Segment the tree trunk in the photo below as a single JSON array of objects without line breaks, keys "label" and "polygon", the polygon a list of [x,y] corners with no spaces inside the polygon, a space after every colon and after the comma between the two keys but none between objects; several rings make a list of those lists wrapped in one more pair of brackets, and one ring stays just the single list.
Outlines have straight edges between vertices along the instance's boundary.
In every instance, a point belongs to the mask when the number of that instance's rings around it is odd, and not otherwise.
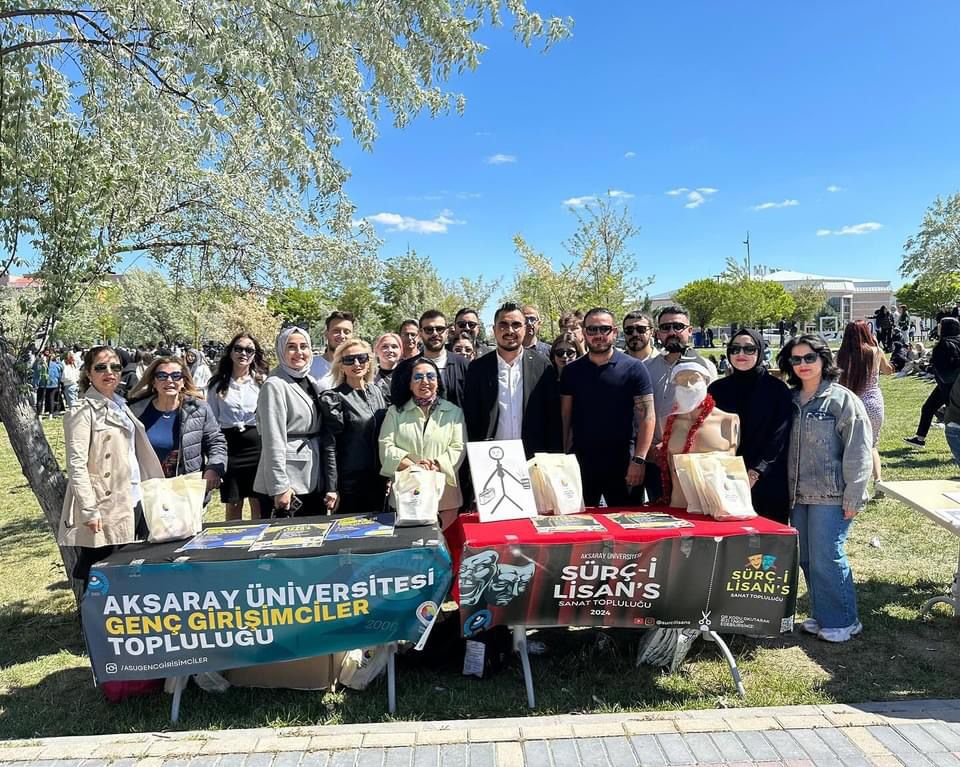
[{"label": "tree trunk", "polygon": [[[29,396],[19,378],[8,355],[0,351],[0,414],[12,448],[31,489],[37,500],[54,536],[59,528],[62,506],[66,490],[66,479],[48,442]],[[72,583],[75,596],[79,599],[79,586],[72,578],[73,568],[77,558],[75,548],[60,546],[60,550],[68,580]]]}]

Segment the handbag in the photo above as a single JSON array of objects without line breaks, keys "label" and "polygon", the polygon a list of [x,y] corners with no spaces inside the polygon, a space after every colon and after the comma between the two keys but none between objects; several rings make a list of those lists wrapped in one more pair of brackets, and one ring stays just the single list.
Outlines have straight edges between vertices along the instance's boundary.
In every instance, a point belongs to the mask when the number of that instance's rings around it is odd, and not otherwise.
[{"label": "handbag", "polygon": [[202,530],[203,502],[207,484],[200,472],[190,474],[166,478],[147,479],[141,483],[142,504],[146,523],[149,531],[148,542],[158,543],[192,537]]},{"label": "handbag", "polygon": [[419,466],[412,466],[395,473],[391,491],[391,502],[396,511],[395,526],[413,526],[434,524],[437,520],[439,505],[445,485],[446,479],[442,473],[426,469]]},{"label": "handbag", "polygon": [[576,457],[570,454],[536,453],[528,463],[532,486],[537,505],[538,513],[551,513],[556,515],[577,514],[585,510],[579,464]]}]

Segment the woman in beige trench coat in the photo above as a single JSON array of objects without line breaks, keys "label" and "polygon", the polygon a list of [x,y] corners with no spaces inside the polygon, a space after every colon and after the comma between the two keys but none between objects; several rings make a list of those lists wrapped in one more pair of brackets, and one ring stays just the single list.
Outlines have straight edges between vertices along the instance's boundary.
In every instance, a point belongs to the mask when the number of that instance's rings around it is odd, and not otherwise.
[{"label": "woman in beige trench coat", "polygon": [[163,476],[162,468],[142,426],[115,392],[121,377],[122,366],[115,350],[99,345],[85,354],[80,383],[83,398],[64,418],[68,483],[62,512],[58,539],[60,544],[80,547],[73,577],[86,583],[91,566],[114,551],[117,546],[144,539],[147,533],[141,505],[140,481]]}]

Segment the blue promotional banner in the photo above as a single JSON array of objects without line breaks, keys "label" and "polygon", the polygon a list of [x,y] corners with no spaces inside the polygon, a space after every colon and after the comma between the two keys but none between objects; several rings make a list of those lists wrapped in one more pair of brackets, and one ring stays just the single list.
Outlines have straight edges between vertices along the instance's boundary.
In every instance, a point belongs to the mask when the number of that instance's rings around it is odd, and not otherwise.
[{"label": "blue promotional banner", "polygon": [[303,658],[401,640],[416,642],[434,619],[452,581],[450,557],[442,543],[367,554],[343,553],[315,556],[157,563],[99,563],[92,571],[81,609],[84,632],[96,680],[100,682],[177,676]]}]

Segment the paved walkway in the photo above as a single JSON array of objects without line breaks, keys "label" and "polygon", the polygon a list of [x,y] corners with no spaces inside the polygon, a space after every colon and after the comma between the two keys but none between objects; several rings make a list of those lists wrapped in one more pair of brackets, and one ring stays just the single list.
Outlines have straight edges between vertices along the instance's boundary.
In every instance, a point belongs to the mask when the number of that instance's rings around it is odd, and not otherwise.
[{"label": "paved walkway", "polygon": [[826,767],[960,766],[960,699],[890,703],[712,710],[434,722],[400,722],[300,728],[153,733],[0,742],[0,767],[343,767],[623,767],[679,765]]}]

